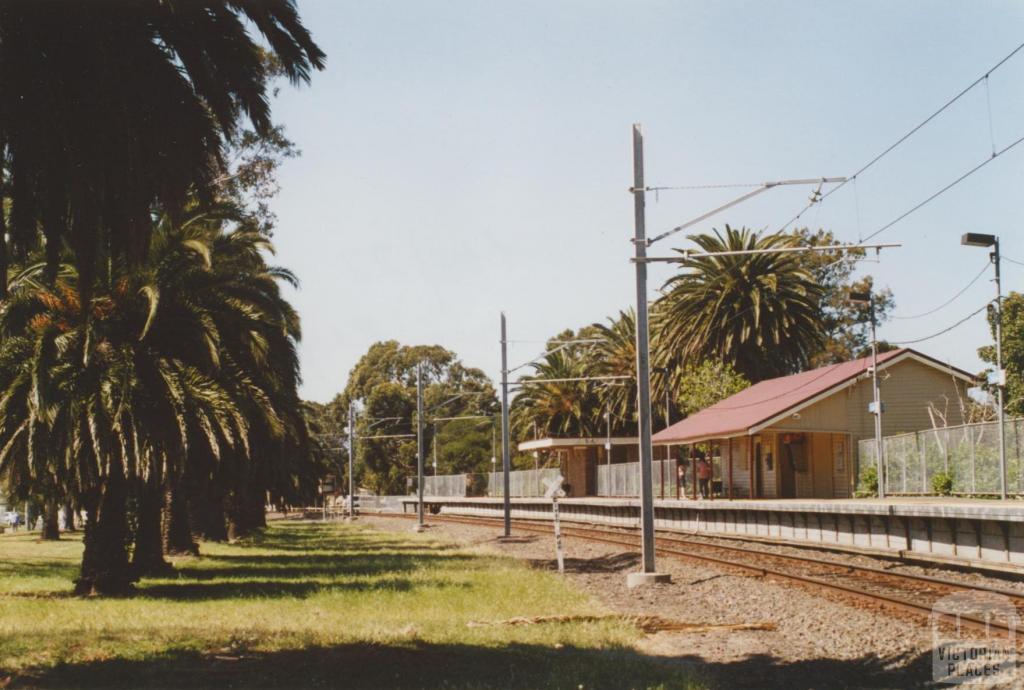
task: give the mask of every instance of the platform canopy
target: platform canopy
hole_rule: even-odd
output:
[[[638,442],[637,437],[613,437],[609,439],[605,437],[582,437],[578,438],[544,438],[521,442],[517,447],[518,451],[551,450],[573,448],[602,447],[610,440],[612,446],[635,446]]]
[[[755,434],[853,384],[870,373],[871,357],[867,357],[760,382],[655,434],[652,440],[657,445],[674,445]],[[904,348],[878,354],[879,371],[909,358],[942,370],[955,377],[972,384],[976,381],[974,376],[909,348]]]

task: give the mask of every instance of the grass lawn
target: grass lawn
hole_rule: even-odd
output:
[[[550,573],[535,571],[510,558],[458,548],[423,535],[383,533],[361,526],[278,522],[252,542],[234,545],[202,544],[202,557],[177,560],[175,577],[143,580],[133,598],[83,599],[69,595],[81,551],[80,539],[41,543],[32,535],[0,535],[0,687],[190,688],[219,687],[484,688],[692,688],[683,674],[632,650],[638,632],[622,622],[466,627],[469,621],[491,621],[517,616],[602,613],[600,607]]]

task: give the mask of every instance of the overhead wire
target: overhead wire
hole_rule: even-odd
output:
[[[782,232],[801,217],[803,213],[816,203],[820,203],[858,177],[894,150],[983,81],[987,83],[990,75],[1001,67],[1024,48],[1023,42],[1001,59],[992,67],[923,120],[870,160],[842,182],[816,199],[812,198],[811,202],[792,218],[779,228],[778,232]],[[998,156],[993,146],[993,158]]]
[[[949,299],[938,306],[928,311],[918,314],[910,316],[892,316],[891,318],[898,320],[912,320],[925,317],[935,313],[939,311],[950,304],[966,292],[970,287],[974,285],[981,276],[985,274],[991,262],[986,261],[980,272],[966,285]]]
[[[858,242],[865,242],[875,237],[904,219],[957,185],[999,157],[1012,149],[1024,141],[1024,135],[1013,142],[969,170],[959,177],[897,217],[865,237],[861,238]]]
[[[1017,265],[1024,266],[1024,261],[1020,261],[1003,255],[1002,254],[1001,259]]]
[[[927,341],[953,330],[969,320],[989,307],[989,303],[986,304],[950,326],[928,336],[902,341],[886,341],[893,345],[909,345]]]

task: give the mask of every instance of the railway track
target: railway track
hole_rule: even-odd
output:
[[[1001,595],[1010,600],[1016,608],[1019,616],[1024,619],[1024,594],[1013,590],[969,584],[961,581],[911,573],[899,573],[876,567],[844,563],[807,556],[775,553],[745,546],[716,544],[687,538],[664,532],[658,532],[655,551],[660,555],[678,559],[694,560],[745,573],[827,590],[868,604],[930,617],[936,601],[945,596],[961,592],[981,592]],[[640,551],[640,539],[635,529],[598,526],[579,527],[562,525],[563,536]],[[959,618],[959,625],[983,631],[996,630],[1009,634],[1015,627],[1007,621],[996,618],[985,619],[963,614]],[[474,525],[502,526],[502,519],[472,516],[432,515],[429,520]],[[533,521],[513,520],[517,531],[543,535],[552,534],[553,527]]]

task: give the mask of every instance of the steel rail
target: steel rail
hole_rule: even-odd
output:
[[[771,567],[657,545],[657,553],[668,556],[696,560],[748,572],[760,577],[771,577],[824,588],[874,604],[880,604],[918,615],[933,616],[932,603],[922,603],[891,594],[865,590],[811,575],[789,572]],[[724,546],[660,535],[657,541],[704,548],[716,548],[762,557],[843,569],[851,573],[857,571],[898,581],[925,582],[962,591],[978,591],[1001,594],[1024,605],[1024,594],[1016,592],[928,576],[891,572],[877,568],[817,560],[806,557],[771,553],[759,550],[732,546]],[[602,527],[563,527],[563,533],[589,541],[638,549],[640,545],[631,535],[618,529]],[[961,614],[960,623],[981,632],[996,629],[1006,633],[1015,632],[1015,627],[994,619],[985,620]],[[476,525],[499,522],[493,518],[482,516],[435,516],[430,518],[438,521]],[[537,534],[550,534],[552,530],[538,523],[514,520],[518,529]]]

